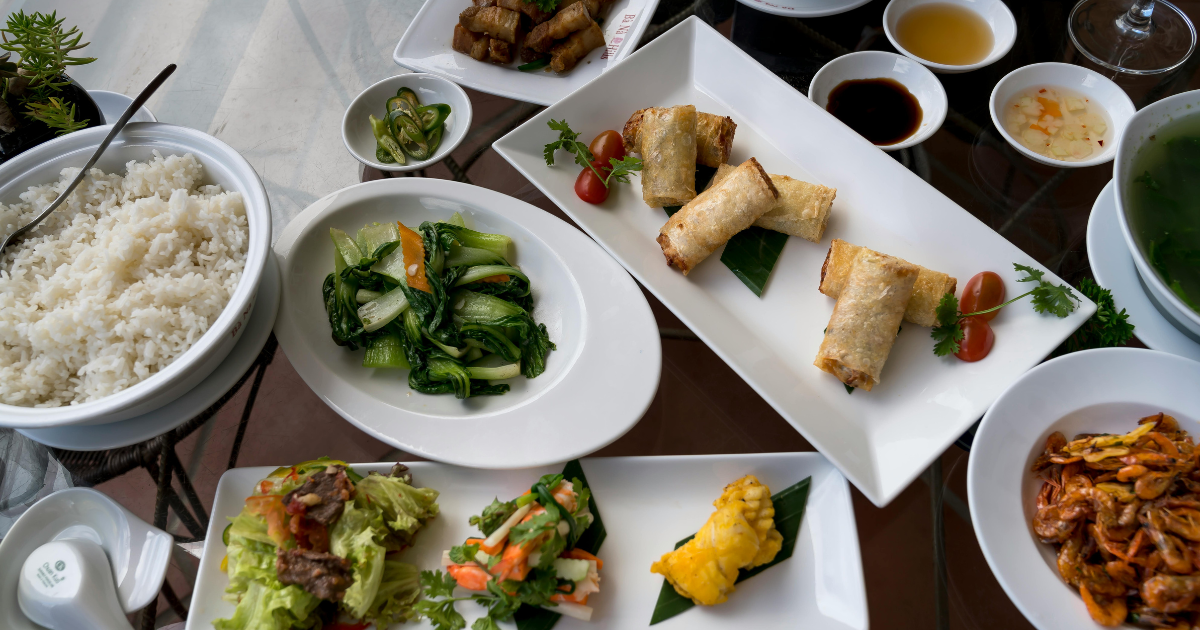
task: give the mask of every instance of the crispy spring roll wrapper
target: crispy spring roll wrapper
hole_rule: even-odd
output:
[[[486,34],[493,38],[499,39],[510,44],[516,44],[518,32],[520,28],[520,13],[497,6],[493,6],[480,8],[472,6],[460,13],[459,23],[467,29],[473,32]]]
[[[699,112],[697,116],[697,163],[715,168],[728,162],[737,125],[728,117]],[[627,152],[641,152],[641,130],[644,114],[654,107],[636,111],[626,123],[622,133],[624,146]]]
[[[918,325],[931,327],[937,325],[936,309],[943,296],[947,293],[955,294],[957,280],[947,274],[918,266],[919,274],[904,314],[904,320]],[[848,280],[855,259],[860,250],[867,249],[834,238],[822,268],[819,290],[824,294],[835,299],[839,298]]]
[[[869,391],[880,382],[880,374],[897,336],[904,312],[919,273],[919,267],[900,259],[863,248],[856,257],[844,288],[835,306],[814,364],[818,368],[835,376],[847,385]]]
[[[697,265],[736,234],[748,227],[775,204],[778,194],[770,178],[754,158],[750,158],[716,186],[708,190],[685,205],[668,220],[657,239],[669,264],[677,267],[686,275]]]
[[[667,108],[653,108],[643,116],[641,150],[643,162],[641,177],[643,199],[651,207],[682,206],[696,197],[695,181],[697,112],[692,104]]]
[[[755,222],[756,226],[799,237],[814,242],[820,242],[830,214],[832,203],[836,195],[836,189],[797,180],[787,176],[771,174],[770,177],[779,194],[779,198],[775,206]],[[731,173],[735,168],[727,164],[721,164],[714,175],[709,186],[715,185]]]
[[[604,46],[604,39],[603,32],[597,23],[592,20],[587,28],[575,32],[557,44],[550,51],[551,57],[550,68],[557,73],[561,73],[571,70],[591,51]]]

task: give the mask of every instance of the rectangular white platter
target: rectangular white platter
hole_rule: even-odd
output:
[[[821,268],[832,238],[839,238],[951,274],[962,284],[979,271],[999,272],[1011,298],[1030,288],[1017,282],[1013,262],[1046,269],[909,170],[807,99],[700,20],[689,18],[580,90],[543,111],[495,143],[493,147],[619,261],[877,505],[885,506],[977,419],[1014,380],[1049,354],[1096,310],[1087,299],[1065,320],[1035,313],[1026,300],[1006,308],[992,323],[997,342],[987,358],[973,364],[933,355],[929,329],[905,322],[875,389],[848,394],[841,382],[812,365],[835,302],[818,291]],[[713,254],[687,277],[667,265],[655,239],[667,215],[641,201],[639,176],[616,189],[599,207],[581,201],[572,190],[579,169],[562,150],[552,168],[543,161],[543,145],[558,138],[546,122],[565,119],[586,142],[605,129],[621,130],[628,117],[640,108],[691,103],[700,111],[731,116],[737,125],[730,164],[755,156],[767,171],[838,188],[830,220],[820,245],[790,237],[761,298],[754,296]]]
[[[505,66],[475,60],[451,48],[452,32],[461,12],[472,5],[470,0],[426,0],[398,43],[393,55],[394,61],[401,66],[415,71],[435,74],[465,87],[517,100],[544,105],[552,104],[584,85],[633,52],[654,14],[660,0],[617,0],[610,5],[601,25],[608,47],[593,50],[571,71],[558,75],[547,69],[529,72],[517,71],[520,60]],[[609,59],[602,58],[607,48],[616,50]]]
[[[745,474],[754,474],[775,493],[811,475],[813,481],[793,557],[739,585],[727,603],[711,608],[697,607],[659,624],[655,628],[702,630],[732,627],[791,627],[866,630],[867,610],[857,531],[848,483],[825,458],[816,453],[612,458],[585,459],[581,462],[608,533],[598,554],[604,561],[600,593],[588,599],[595,610],[591,623],[562,617],[555,630],[592,630],[641,628],[648,626],[663,580],[649,571],[650,564],[704,524],[724,486]],[[417,533],[416,544],[399,558],[425,569],[440,569],[442,551],[479,533],[467,523],[496,497],[507,500],[524,492],[540,475],[561,471],[562,465],[515,471],[487,471],[427,462],[410,463],[416,485],[439,489],[440,514]],[[228,518],[238,513],[257,482],[272,471],[271,467],[231,469],[219,482],[186,630],[209,629],[213,620],[231,615],[235,607],[220,599],[228,579],[219,569],[225,550],[221,537]],[[387,475],[391,463],[352,465],[361,475],[373,470]],[[471,601],[457,604],[470,625],[481,609]],[[394,628],[430,628],[428,621]]]

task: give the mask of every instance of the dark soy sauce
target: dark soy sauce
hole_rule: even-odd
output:
[[[900,82],[887,78],[848,80],[839,84],[830,92],[826,110],[874,144],[882,146],[898,143],[911,136],[919,128],[922,118],[922,111],[916,98]]]

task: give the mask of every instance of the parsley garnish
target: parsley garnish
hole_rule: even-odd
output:
[[[449,554],[450,560],[456,564],[465,564],[475,561],[476,555],[480,549],[480,544],[463,544],[465,545],[451,547]]]
[[[560,2],[560,0],[528,0],[533,2],[543,11],[549,13],[553,13]]]
[[[1133,337],[1134,326],[1129,321],[1125,310],[1117,311],[1111,292],[1085,277],[1079,282],[1078,291],[1096,303],[1097,310],[1088,321],[1067,340],[1065,348],[1068,353],[1086,349],[1123,346]]]
[[[1018,282],[1036,282],[1037,286],[1031,290],[1007,301],[998,306],[980,311],[965,314],[958,310],[959,302],[951,292],[944,295],[936,310],[939,325],[932,329],[931,336],[935,341],[934,352],[938,357],[956,353],[960,350],[960,343],[964,336],[960,323],[964,318],[996,311],[1020,299],[1031,296],[1034,310],[1039,313],[1050,313],[1060,318],[1065,317],[1076,308],[1076,304],[1079,300],[1069,286],[1052,284],[1042,279],[1046,272],[1019,264],[1014,264],[1015,269],[1026,274]]]
[[[607,177],[599,171],[593,163],[594,157],[587,145],[577,140],[579,133],[574,132],[565,120],[559,121],[551,120],[547,123],[551,129],[560,133],[558,140],[544,145],[544,157],[547,165],[554,166],[554,153],[561,149],[573,153],[575,163],[581,166],[590,168],[601,181],[606,188],[610,187],[610,181],[614,181],[621,183],[628,183],[630,173],[642,170],[642,160],[628,155],[620,160],[610,157],[608,166],[601,166],[608,171]]]
[[[560,519],[559,514],[548,511],[529,518],[529,520],[514,526],[510,530],[509,537],[510,543],[521,544],[535,539],[547,531],[555,530]]]
[[[522,604],[545,607],[552,607],[557,605],[549,600],[557,591],[558,581],[553,568],[535,570],[522,582],[509,580],[498,586],[493,579],[487,583],[488,594],[477,593],[467,597],[451,597],[456,583],[453,577],[441,571],[421,571],[420,580],[425,590],[425,597],[413,607],[418,615],[429,620],[436,630],[462,630],[467,626],[464,617],[455,608],[455,602],[470,600],[485,608],[486,615],[472,623],[471,630],[498,630],[498,623],[509,620]]]

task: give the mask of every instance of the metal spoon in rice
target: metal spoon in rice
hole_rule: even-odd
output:
[[[154,93],[173,72],[176,68],[176,64],[170,64],[137,96],[113,126],[108,134],[100,144],[95,152],[64,191],[46,208],[28,224],[17,229],[0,243],[0,256],[5,248],[16,241],[19,237],[32,230],[38,225],[65,201],[84,178],[115,137],[124,127],[132,116]]]

